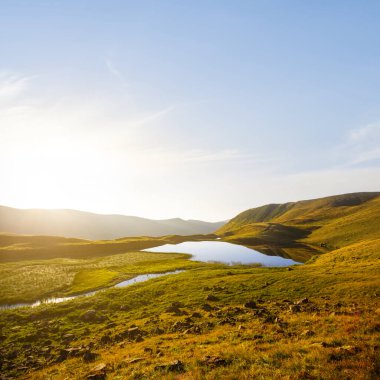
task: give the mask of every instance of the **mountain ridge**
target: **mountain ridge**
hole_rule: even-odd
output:
[[[124,237],[141,236],[183,235],[208,234],[221,227],[226,222],[208,222],[196,220],[187,220],[179,218],[161,219],[151,219],[134,216],[115,214],[100,214],[78,210],[66,209],[21,209],[5,206],[0,206],[0,232],[22,234],[45,235],[49,235],[78,238],[82,239],[101,240],[115,239]]]
[[[281,204],[270,204],[246,210],[237,215],[215,232],[225,240],[254,247],[280,247],[289,255],[295,254],[322,253],[347,246],[357,242],[380,238],[380,232],[377,227],[380,223],[380,192],[362,192],[344,194]]]

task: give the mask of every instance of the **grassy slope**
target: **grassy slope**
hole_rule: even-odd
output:
[[[91,297],[57,305],[43,306],[33,309],[11,310],[0,313],[3,341],[0,355],[3,359],[3,373],[10,376],[24,375],[30,379],[81,379],[94,372],[97,365],[104,364],[107,378],[156,379],[236,379],[236,374],[242,379],[256,378],[261,379],[376,379],[380,374],[380,363],[378,354],[380,327],[378,321],[379,306],[380,238],[370,241],[357,243],[321,256],[302,266],[296,266],[290,271],[285,268],[254,268],[217,265],[202,266],[174,276],[163,277],[123,289],[111,289]],[[182,302],[181,309],[188,315],[175,315],[166,311],[172,302]],[[159,366],[169,364],[178,359],[183,365],[177,373]],[[141,330],[141,338],[128,337],[126,330],[135,325]],[[96,310],[97,320],[85,321],[83,317],[88,309]],[[256,300],[258,308],[253,310],[243,306],[248,300]],[[97,355],[88,363],[84,358],[86,349]],[[300,305],[298,312],[293,304],[307,296],[309,301]],[[218,298],[213,301],[204,301],[210,293]],[[213,311],[204,311],[205,302],[212,305]]]
[[[355,193],[279,205],[269,205],[245,211],[234,218],[216,232],[227,240],[257,246],[277,245],[282,247],[291,255],[310,252],[318,253],[330,251],[337,248],[347,246],[354,243],[380,237],[379,224],[380,226],[380,193]]]
[[[76,239],[59,237],[39,236],[25,235],[14,235],[0,234],[0,262],[9,262],[29,260],[35,260],[61,258],[80,259],[85,259],[99,257],[128,252],[141,250],[170,243],[174,244],[186,241],[215,239],[215,235],[194,235],[186,236],[172,235],[160,237],[144,237],[124,238],[113,240],[107,240],[93,241]]]
[[[19,302],[29,302],[52,296],[65,296],[109,286],[139,274],[162,272],[192,267],[200,264],[188,260],[188,255],[141,252],[135,251],[168,243],[176,243],[188,240],[211,239],[212,235],[174,236],[167,236],[159,238],[144,237],[119,239],[111,241],[91,241],[58,237],[13,235],[4,235],[0,236],[0,276],[1,280],[0,295],[0,305]]]
[[[219,231],[228,240],[255,244],[263,249],[269,244],[286,254],[305,254],[309,251],[328,253],[315,256],[304,265],[290,268],[257,268],[204,264],[197,264],[180,274],[156,279],[123,289],[110,289],[95,296],[61,304],[43,306],[33,309],[8,310],[0,313],[0,358],[1,372],[8,376],[36,379],[80,379],[94,373],[100,378],[163,379],[236,379],[236,374],[242,379],[376,379],[380,377],[380,359],[378,353],[380,344],[379,303],[380,275],[379,196],[361,194],[299,202],[281,207],[271,206],[269,210],[261,210],[257,221],[233,219],[234,224]],[[151,271],[160,267],[183,265],[187,259],[183,258],[151,262]],[[89,269],[94,276],[98,270],[121,271],[122,265],[103,265]],[[181,302],[182,315],[167,311],[172,302]],[[133,267],[138,274],[147,264],[142,261],[134,265],[126,265],[129,273]],[[88,310],[95,310],[96,320],[88,321],[83,318]],[[127,329],[136,326],[140,329],[138,338],[130,336]],[[243,305],[250,300],[256,301],[257,307],[252,310]],[[118,254],[101,259],[118,261]],[[89,361],[85,360],[87,351],[95,355]],[[212,310],[205,311],[205,303],[211,304]],[[206,300],[210,293],[217,298],[211,301]],[[96,365],[105,365],[104,369],[96,371]],[[297,304],[304,296],[310,300]],[[182,363],[170,367],[175,359]]]

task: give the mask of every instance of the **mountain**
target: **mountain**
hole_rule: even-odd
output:
[[[322,253],[350,245],[356,243],[380,238],[380,192],[365,192],[339,195],[316,199],[280,204],[271,204],[247,210],[239,214],[215,232],[225,240],[255,247],[261,247],[270,250],[280,249],[289,257],[296,255],[300,258],[310,256],[311,253]]]
[[[112,239],[134,236],[192,235],[199,234],[207,234],[213,232],[222,226],[226,222],[217,222],[213,223],[195,220],[185,220],[177,218],[162,220],[154,220],[132,216],[116,215],[104,215],[74,210],[19,209],[2,206],[0,206],[0,232],[10,233],[40,235],[51,235],[95,240]]]

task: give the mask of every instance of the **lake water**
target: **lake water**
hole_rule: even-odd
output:
[[[103,288],[97,290],[66,297],[52,297],[44,299],[29,303],[19,303],[3,305],[0,305],[0,310],[12,309],[22,307],[34,307],[38,306],[42,304],[59,303],[71,300],[80,297],[86,297],[91,296],[101,291],[103,291],[110,288]],[[124,287],[138,283],[146,281],[150,279],[159,277],[167,275],[175,274],[183,272],[183,270],[178,270],[169,272],[161,273],[155,273],[149,274],[139,275],[131,279],[120,282],[112,287],[119,288]]]
[[[207,262],[222,262],[230,265],[235,263],[250,264],[257,263],[265,266],[276,267],[293,265],[298,263],[291,259],[284,258],[280,256],[270,256],[244,246],[234,244],[226,242],[216,241],[198,241],[196,242],[185,242],[178,244],[168,244],[157,247],[147,249],[144,251],[155,252],[186,253],[192,255],[191,260]]]

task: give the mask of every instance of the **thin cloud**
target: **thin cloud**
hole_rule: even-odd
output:
[[[352,166],[360,164],[371,163],[380,160],[380,123],[373,123],[351,131],[350,132],[346,141],[341,148],[349,158],[347,165]]]
[[[0,102],[5,103],[16,98],[25,92],[28,87],[28,84],[31,78],[26,76],[20,76],[4,72],[0,72]]]
[[[142,126],[148,124],[157,120],[167,115],[173,111],[176,107],[175,105],[171,105],[171,106],[166,107],[156,112],[150,114],[132,122],[131,124],[135,126]]]
[[[116,78],[124,88],[128,87],[128,83],[125,77],[121,72],[116,66],[111,58],[107,58],[105,61],[106,66],[110,74]]]

